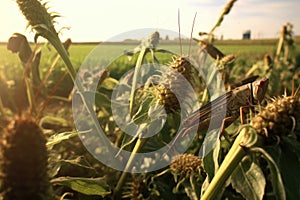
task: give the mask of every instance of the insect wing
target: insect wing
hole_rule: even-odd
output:
[[[202,107],[198,110],[194,112],[189,116],[185,119],[183,120],[182,125],[185,127],[193,126],[194,125],[198,125],[200,121],[206,120],[211,118],[211,113],[217,114],[218,113],[226,112],[226,108],[225,106],[228,100],[229,102],[232,97],[232,91],[230,91],[220,96],[214,100],[208,103]]]

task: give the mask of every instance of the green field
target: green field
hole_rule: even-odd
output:
[[[76,43],[71,45],[69,49],[69,53],[72,64],[77,70],[81,67],[83,63],[89,68],[93,68],[97,67],[106,68],[110,71],[110,76],[114,78],[118,79],[135,66],[138,54],[132,57],[130,56],[124,55],[124,52],[132,50],[138,46],[138,42],[103,43],[99,44],[95,43]],[[225,54],[233,54],[237,57],[234,63],[228,70],[233,70],[232,72],[235,76],[230,75],[231,81],[239,80],[254,64],[262,62],[265,54],[275,55],[276,47],[276,40],[255,40],[251,41],[237,40],[232,41],[216,41],[215,46]],[[20,81],[23,75],[23,68],[18,56],[18,55],[7,50],[6,45],[2,43],[0,46],[0,77],[7,81],[17,82]],[[40,47],[42,54],[39,70],[42,78],[46,75],[50,67],[53,63],[57,55],[57,53],[51,45],[41,45]],[[55,83],[66,73],[66,69],[62,60],[58,60],[51,74],[48,83],[49,87],[54,87]],[[158,48],[170,51],[180,55],[180,46],[178,41],[174,42],[163,40]],[[72,89],[73,84],[68,75],[57,90],[57,95],[65,95]],[[198,54],[200,47],[193,41],[191,48],[189,46],[189,41],[185,40],[182,44],[182,49],[183,55],[187,55],[190,49],[193,56]],[[172,60],[172,55],[165,53],[157,53],[155,54],[161,64],[166,64]],[[294,56],[298,66],[300,51],[300,46],[295,46]],[[152,57],[148,54],[145,62],[150,62]],[[32,48],[35,46],[32,43]]]
[[[35,82],[33,70],[25,77],[24,68],[18,55],[7,50],[6,44],[0,44],[0,118],[0,128],[7,126],[6,117],[12,118],[20,111],[34,116],[38,116],[42,127],[50,130],[50,137],[57,137],[57,144],[52,147],[55,153],[65,155],[60,159],[65,162],[52,178],[71,177],[67,182],[71,183],[77,179],[81,181],[81,177],[88,181],[84,187],[75,188],[77,193],[88,194],[86,188],[100,187],[98,181],[94,183],[85,178],[87,173],[72,171],[78,168],[89,172],[88,177],[106,177],[111,189],[121,180],[118,173],[100,164],[86,151],[77,135],[72,132],[63,132],[67,130],[74,130],[74,121],[87,118],[86,114],[73,119],[74,115],[70,97],[74,84],[63,61],[59,57],[54,48],[50,45],[43,44],[39,47],[42,54],[38,67],[41,80]],[[201,47],[194,42],[189,46],[188,40],[183,41],[182,48],[182,55],[194,58],[200,67],[195,69],[204,73],[189,73],[195,71],[189,64],[177,66],[173,63],[172,67],[182,74],[187,70],[190,77],[197,100],[201,105],[205,105],[212,97],[211,91],[218,93],[218,89],[205,90],[212,85],[223,84],[227,91],[242,84],[243,92],[247,92],[240,97],[236,95],[232,102],[240,104],[246,99],[247,103],[256,102],[251,100],[258,92],[244,82],[239,83],[243,78],[256,77],[260,86],[261,82],[266,83],[267,79],[265,99],[281,96],[286,92],[292,94],[292,84],[300,85],[300,45],[288,46],[287,57],[284,46],[276,61],[277,40],[273,40],[253,40],[215,41],[214,46],[226,55],[234,54],[235,58],[233,62],[224,64],[220,59],[213,59],[211,55],[207,56],[212,62],[201,63],[204,54],[198,57]],[[171,101],[165,107],[170,106],[176,108],[176,102],[172,98],[172,93],[158,85],[152,84],[148,87],[141,87],[137,85],[136,95],[137,101],[128,99],[127,93],[133,84],[128,77],[119,81],[129,70],[138,69],[138,58],[141,53],[125,54],[135,49],[140,44],[136,41],[127,43],[73,43],[68,50],[71,62],[76,70],[82,70],[78,74],[83,80],[82,84],[87,87],[86,95],[90,95],[89,86],[99,79],[99,73],[96,69],[107,69],[110,75],[98,83],[96,93],[94,109],[101,126],[105,127],[105,133],[110,140],[120,147],[129,149],[133,142],[122,131],[115,122],[111,98],[114,94],[116,83],[122,90],[121,97],[126,96],[120,103],[125,105],[129,102],[134,102],[134,110],[137,122],[145,116],[149,115],[150,106],[155,102]],[[178,127],[176,112],[168,115],[167,125],[155,136],[151,137],[144,147],[146,151],[156,150],[170,141]],[[181,55],[179,41],[162,41],[160,46],[153,50],[158,61],[162,64],[167,64],[172,61],[174,54]],[[153,182],[161,188],[160,184],[168,183],[169,191],[163,191],[169,199],[173,195],[172,199],[179,195],[173,192],[179,183],[173,182],[172,173],[165,171],[172,176],[164,177],[156,177],[162,180]],[[161,78],[163,84],[170,83],[176,85],[176,76],[160,69],[156,76]],[[238,119],[225,130],[226,138],[230,138],[240,130],[241,124]],[[198,137],[188,149],[189,153],[198,152],[203,138]],[[224,139],[220,148],[223,156],[227,153],[230,141]],[[152,55],[148,52],[140,64],[153,63]],[[185,93],[188,89],[177,86],[184,98],[189,99],[189,93]],[[299,166],[299,158],[287,162],[287,166]],[[153,83],[151,77],[141,73],[141,78]],[[96,145],[96,139],[91,136],[89,144]],[[56,161],[50,161],[50,169],[57,165]],[[244,126],[250,126],[249,120],[251,115],[245,114],[248,121]],[[271,60],[266,62],[266,54],[270,54]],[[261,171],[256,178],[261,178],[265,176]],[[86,163],[81,163],[81,158],[87,159]],[[296,115],[292,115],[286,119],[294,119]],[[195,182],[199,190],[201,182]],[[299,107],[290,111],[296,113]],[[293,184],[288,183],[287,186],[293,188]],[[254,108],[259,110],[263,104]],[[210,63],[214,63],[216,67],[211,67]],[[68,138],[58,135],[65,134]],[[61,191],[55,191],[61,196]],[[287,143],[294,149],[293,144]],[[209,86],[206,81],[211,80]],[[246,107],[250,104],[241,104]],[[278,150],[278,144],[274,149]],[[289,154],[283,154],[285,158]],[[262,169],[267,168],[263,164]],[[31,44],[32,49],[36,46]],[[300,170],[295,169],[294,173]],[[64,186],[60,188],[65,188],[69,185]],[[149,173],[149,177],[154,175]],[[89,197],[85,199],[95,199]],[[35,66],[31,63],[30,67]]]
[[[277,29],[281,31],[275,38],[263,39],[222,39],[218,35],[226,29],[216,31],[230,12],[236,0],[228,0],[218,17],[206,20],[218,19],[211,29],[199,30],[197,38],[182,37],[180,32],[180,13],[178,9],[178,34],[158,29],[140,42],[140,38],[148,29],[138,29],[126,35],[131,37],[118,42],[114,39],[101,42],[74,42],[76,35],[62,43],[60,34],[70,27],[76,31],[76,24],[60,24],[60,15],[70,18],[67,13],[57,12],[44,0],[16,0],[17,4],[36,40],[44,42],[38,44],[28,41],[25,35],[14,33],[8,40],[0,43],[0,200],[94,200],[98,199],[129,200],[151,199],[198,200],[223,199],[234,200],[255,199],[259,200],[288,199],[300,199],[300,36],[295,35],[294,25],[288,22]],[[239,18],[239,24],[252,29],[257,24],[243,24],[243,18],[252,16],[264,20],[264,16],[249,12]],[[127,14],[132,12],[141,21],[136,5],[125,2]],[[96,21],[85,25],[90,28],[104,28],[99,16]],[[171,17],[165,10],[161,19],[163,23]],[[76,20],[85,21],[81,16],[87,14],[82,8]],[[191,32],[198,27],[195,14]],[[163,5],[151,2],[157,11]],[[190,1],[189,5],[195,8],[201,4]],[[190,8],[185,4],[180,3],[180,10]],[[216,4],[206,3],[210,7],[221,6]],[[105,28],[113,28],[114,22]],[[237,26],[231,32],[239,31]],[[69,8],[74,9],[71,1]],[[113,38],[122,38],[123,34]]]
[[[81,64],[93,50],[97,56],[97,61],[100,65],[104,64],[108,64],[107,62],[112,60],[122,55],[125,50],[131,50],[137,46],[136,44],[120,44],[115,45],[109,44],[74,44],[70,46],[69,52],[71,60],[77,69]],[[257,59],[261,59],[266,52],[272,54],[276,51],[276,46],[271,44],[265,44],[261,45],[257,44],[252,45],[242,44],[238,45],[235,41],[233,44],[227,44],[221,43],[216,45],[223,53],[228,54],[235,54],[238,58],[252,60],[254,63]],[[0,65],[1,69],[6,68],[5,66],[13,67],[20,64],[20,62],[17,55],[7,50],[5,44],[0,44]],[[42,47],[42,66],[50,64],[56,53],[54,49],[50,47]],[[162,44],[159,48],[168,50],[176,53],[180,52],[179,44]],[[183,48],[183,54],[186,55],[188,51],[188,45],[186,44]],[[201,48],[193,44],[193,49]],[[296,48],[297,54],[300,52],[300,48]]]
[[[137,45],[136,41],[133,43],[119,43],[99,44],[95,43],[87,44],[82,43],[80,44],[72,44],[69,49],[69,53],[72,63],[77,70],[86,59],[86,64],[97,66],[106,66],[111,64],[111,75],[117,78],[119,77],[129,69],[135,66],[136,57],[132,59],[133,58],[123,55],[124,51],[133,50]],[[235,63],[245,68],[249,68],[257,62],[263,60],[265,53],[270,53],[270,55],[274,55],[276,48],[276,40],[260,40],[262,41],[255,40],[251,41],[236,40],[232,41],[216,41],[216,47],[226,54],[234,54],[237,58]],[[6,44],[0,44],[0,66],[1,74],[6,77],[7,80],[16,79],[22,76],[22,66],[17,54],[12,53],[6,49]],[[56,56],[56,51],[49,45],[41,46],[42,54],[40,69],[42,75],[46,73]],[[159,48],[180,54],[180,47],[179,42],[162,41]],[[170,54],[165,54],[161,53],[156,55],[163,64],[166,63],[172,59]],[[185,41],[183,44],[183,54],[188,55],[189,44]],[[194,54],[200,48],[194,41],[190,51]],[[64,70],[64,65],[62,61],[57,62],[56,71]],[[295,57],[298,58],[300,54],[300,46],[296,46]]]

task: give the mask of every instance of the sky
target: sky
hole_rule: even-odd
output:
[[[73,42],[108,41],[115,36],[121,34],[138,29],[154,28],[155,29],[165,29],[178,32],[178,8],[180,12],[180,27],[182,36],[188,36],[191,34],[194,16],[197,12],[193,34],[196,38],[199,31],[208,32],[216,22],[224,6],[228,0],[47,0],[50,7],[50,11],[58,12],[62,17],[58,18],[57,30],[63,27],[60,36],[63,40],[67,38],[71,38]],[[243,31],[251,30],[252,38],[270,38],[279,37],[281,27],[288,22],[294,25],[294,32],[296,35],[300,34],[300,0],[238,0],[234,5],[230,13],[226,15],[220,27],[216,29],[215,34],[220,37],[222,34],[224,39],[241,39]],[[15,0],[0,0],[0,41],[6,41],[15,31],[26,35],[32,41],[34,34],[30,28],[26,28],[27,23],[24,17],[19,10]]]

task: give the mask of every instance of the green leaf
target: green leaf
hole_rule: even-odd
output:
[[[42,53],[39,49],[35,54],[34,60],[31,66],[32,80],[34,87],[37,88],[41,83],[39,68],[40,67],[41,53]]]
[[[299,161],[300,159],[300,144],[297,140],[296,138],[288,137],[282,137],[282,140],[284,144],[286,144],[289,150],[293,152],[292,153],[296,155]]]
[[[61,117],[49,116],[45,116],[41,119],[40,123],[40,126],[47,129],[49,128],[51,129],[56,128],[67,127],[69,126],[68,121]]]
[[[139,72],[142,65],[144,59],[148,51],[147,49],[143,48],[140,53],[136,62],[136,64],[133,76],[131,91],[130,96],[129,102],[131,103],[129,105],[130,111],[131,116],[133,113],[133,105],[135,97],[135,92],[137,88],[138,78]]]
[[[268,166],[270,170],[271,177],[270,177],[272,185],[273,191],[275,197],[280,200],[282,199],[286,199],[285,190],[281,176],[279,169],[276,163],[270,154],[266,153],[268,152],[261,148],[252,148],[251,151],[256,152],[262,153],[263,157],[265,158],[268,163]],[[276,155],[275,158],[280,157],[281,153],[282,152],[277,150],[281,148],[276,147],[278,148],[274,148],[273,156]]]
[[[89,169],[93,170],[94,169],[90,166],[88,166],[88,163],[85,163],[86,165],[83,164],[84,160],[83,161],[82,157],[76,157],[78,158],[67,160],[66,159],[64,160],[59,161],[63,164],[70,165],[71,165],[81,168]]]
[[[245,157],[243,160],[234,171],[231,176],[231,181],[230,179],[233,188],[242,195],[245,199],[252,200],[256,200],[263,199],[266,182],[264,175],[262,171],[258,165],[249,159],[249,157]]]
[[[109,107],[111,106],[111,102],[109,97],[102,93],[96,92],[84,91],[86,92],[82,92],[82,93],[85,98],[85,100],[89,102],[91,104],[89,105],[94,105],[94,104],[98,107]],[[94,101],[96,102],[91,102],[92,99],[96,100]]]
[[[201,152],[202,156],[205,155],[203,159],[204,170],[205,170],[208,175],[209,181],[211,181],[219,167],[218,160],[220,148],[220,141],[215,139],[219,137],[215,135],[219,133],[219,131],[218,129],[214,129],[208,133],[207,134],[201,148]],[[212,150],[208,153],[209,152],[205,152],[209,150]]]
[[[282,140],[281,146],[282,152],[278,166],[280,170],[284,186],[285,186],[286,196],[287,199],[300,199],[300,189],[299,191],[300,185],[300,172],[299,168],[300,164],[299,155],[299,143],[296,139],[292,139],[287,137],[283,137]]]
[[[73,131],[75,132],[65,132],[57,134],[54,135],[49,138],[47,143],[47,147],[51,147],[62,142],[62,141],[67,140],[73,137],[78,135],[77,131]]]
[[[133,121],[138,124],[146,123],[149,122],[149,117],[148,112],[153,101],[153,98],[147,97],[142,103],[133,117]]]
[[[27,97],[30,107],[30,109],[34,112],[36,112],[35,102],[33,89],[31,80],[28,77],[24,77],[24,80],[26,85],[26,89]]]
[[[95,95],[95,105],[98,107],[109,107],[111,106],[111,102],[109,97],[102,93],[96,92]]]
[[[110,77],[106,78],[101,84],[100,87],[103,88],[107,89],[108,90],[113,90],[118,83],[118,81],[116,79]]]
[[[109,194],[111,193],[111,192],[106,182],[104,177],[100,178],[91,178],[71,177],[60,177],[51,180],[51,183],[55,185],[60,185],[68,187],[75,191],[88,195],[98,195],[104,197]]]
[[[205,171],[207,174],[207,176],[201,188],[201,196],[204,194],[208,187],[215,174],[219,168],[218,157],[219,157],[220,147],[220,142],[218,139],[216,143],[216,140],[215,146],[203,159],[203,167]],[[206,143],[205,147],[203,143],[201,148],[206,148],[210,140],[211,143],[212,141],[212,137],[208,137],[207,140],[205,137]],[[210,132],[211,134],[215,134],[219,131],[217,130],[212,130],[215,132]],[[207,154],[203,151],[206,151],[202,149],[202,152],[199,153],[203,155]],[[224,191],[220,191],[220,195],[222,192]]]
[[[300,199],[300,190],[299,192],[300,184],[300,172],[299,168],[300,164],[300,160],[299,158],[300,152],[299,143],[296,138],[290,136],[286,137],[281,137],[280,144],[271,148],[265,148],[270,156],[276,163],[281,176],[282,180],[278,181],[277,182],[281,181],[285,188],[283,189],[276,185],[276,177],[275,175],[275,180],[272,180],[274,191],[275,192],[285,196],[286,194],[286,199]]]

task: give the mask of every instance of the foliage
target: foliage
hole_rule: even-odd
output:
[[[25,114],[36,119],[48,140],[47,147],[50,154],[48,172],[56,199],[146,199],[286,199],[299,199],[299,157],[300,153],[299,140],[299,116],[289,110],[286,119],[291,121],[292,127],[282,136],[267,137],[261,134],[255,124],[255,117],[265,115],[262,110],[272,104],[265,101],[244,116],[246,125],[241,125],[241,120],[236,120],[223,131],[213,150],[200,160],[198,154],[205,137],[208,133],[199,131],[184,155],[167,167],[159,170],[140,174],[121,172],[108,167],[94,158],[84,146],[79,135],[89,134],[89,130],[77,132],[73,124],[70,97],[74,94],[72,90],[74,85],[77,89],[80,97],[88,106],[92,103],[93,107],[87,106],[91,113],[97,113],[90,124],[99,122],[106,135],[113,144],[132,153],[125,169],[130,168],[136,153],[151,152],[164,146],[172,140],[181,122],[178,107],[170,108],[167,113],[160,112],[159,107],[173,105],[166,96],[172,93],[162,86],[172,87],[178,78],[167,70],[154,68],[159,64],[174,66],[180,56],[173,53],[179,44],[158,44],[156,31],[136,48],[131,44],[102,44],[96,55],[102,55],[89,63],[91,68],[77,75],[87,81],[81,85],[75,81],[75,74],[87,56],[95,46],[72,44],[69,49],[68,41],[61,43],[52,21],[58,15],[48,14],[44,4],[31,0],[45,18],[38,18],[38,24],[29,12],[28,4],[23,4],[22,11],[37,34],[47,39],[50,44],[31,44],[20,34],[12,35],[23,40],[16,40],[15,44],[25,44],[27,56],[25,60],[22,51],[9,47],[13,53],[9,52],[4,45],[0,46],[1,55],[0,82],[0,126],[4,128],[9,120],[15,115]],[[228,14],[235,1],[230,1],[222,12],[217,23],[208,34],[201,32],[197,50],[191,53],[189,58],[216,66],[216,70],[211,68],[199,69],[195,67],[191,70],[194,77],[193,87],[200,105],[204,106],[214,97],[208,90],[203,77],[199,77],[196,70],[200,70],[214,87],[220,79],[214,79],[216,73],[220,73],[225,84],[226,91],[259,78],[269,77],[268,98],[282,96],[284,90],[296,98],[297,94],[291,84],[300,85],[300,73],[297,59],[300,55],[294,42],[291,27],[282,32],[277,45],[256,45],[252,44],[236,45],[220,44],[212,39],[214,30],[221,25],[224,15]],[[111,107],[111,103],[118,103],[128,105],[130,111],[126,116],[141,127],[145,127],[149,130],[161,129],[156,135],[148,138],[139,137],[145,132],[137,129],[136,135],[128,135],[116,124]],[[126,102],[112,102],[111,98],[117,85],[128,91]],[[81,89],[101,77],[95,94]],[[151,120],[164,117],[165,123],[156,123],[157,127],[151,126]],[[137,83],[137,78],[145,78],[148,83],[140,88]],[[190,105],[189,97],[180,86],[179,89],[186,98],[186,104]],[[148,73],[153,72],[158,80],[148,79]],[[124,73],[132,69],[142,74],[130,73],[124,77]],[[98,71],[99,65],[108,66],[106,70]],[[87,143],[94,145],[97,139],[91,138]],[[267,128],[276,127],[270,119]],[[183,115],[188,116],[195,108],[191,108]],[[89,102],[88,98],[95,95],[95,102]],[[232,60],[225,62],[226,56],[231,56]],[[112,55],[119,57],[111,62]],[[181,67],[173,67],[180,72]],[[143,69],[148,65],[150,69]],[[159,162],[153,158],[152,162]],[[215,96],[219,95],[217,90]]]

